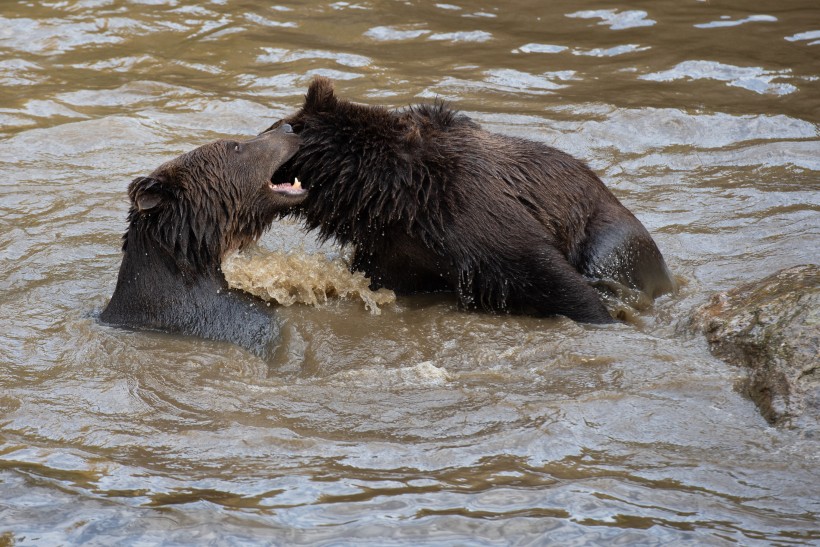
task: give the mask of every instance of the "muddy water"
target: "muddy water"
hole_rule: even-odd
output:
[[[820,542],[818,440],[803,433],[770,429],[749,401],[733,389],[739,372],[709,356],[701,340],[676,333],[677,322],[711,293],[797,263],[818,262],[820,206],[820,21],[815,1],[712,2],[665,0],[638,3],[509,1],[288,3],[85,0],[3,3],[0,20],[0,544],[484,544],[781,545]],[[231,345],[102,327],[95,319],[114,289],[127,204],[126,183],[183,151],[218,137],[252,135],[298,106],[312,74],[332,76],[342,96],[396,107],[439,95],[493,130],[546,141],[587,160],[654,234],[673,271],[686,282],[679,296],[663,298],[631,324],[595,328],[566,321],[461,313],[448,297],[400,298],[374,315],[356,298],[279,308],[284,342],[271,362],[264,362]],[[337,259],[340,249],[319,245],[294,222],[275,224],[261,243],[271,252]]]

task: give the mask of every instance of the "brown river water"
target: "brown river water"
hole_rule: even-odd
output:
[[[788,266],[820,260],[820,8],[816,0],[603,2],[356,0],[329,3],[159,0],[3,1],[0,7],[0,546],[72,544],[103,545],[791,545],[820,543],[820,440],[804,432],[772,429],[736,387],[741,371],[710,356],[703,340],[678,329],[690,310],[713,294]],[[446,294],[398,299],[372,313],[357,294],[277,307],[283,343],[269,363],[229,344],[104,327],[96,319],[115,287],[130,179],[189,149],[219,137],[252,136],[299,106],[310,79],[318,74],[335,78],[338,94],[362,102],[396,107],[441,96],[491,130],[548,142],[587,161],[653,234],[683,287],[626,323],[596,328],[569,321],[461,312]],[[275,223],[260,243],[270,265],[291,259],[297,281],[336,275],[346,250],[317,243],[296,221]]]

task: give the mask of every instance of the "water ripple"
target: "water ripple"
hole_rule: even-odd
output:
[[[811,46],[820,44],[820,30],[801,32],[785,38],[788,41],[794,41],[813,40],[807,44]]]
[[[587,19],[602,19],[598,24],[608,26],[613,30],[620,30],[655,25],[656,21],[649,19],[647,11],[637,10],[629,10],[620,12],[616,9],[611,9],[607,10],[585,10],[567,14],[565,17]]]
[[[431,32],[427,29],[409,28],[405,28],[397,26],[378,26],[370,28],[364,35],[374,40],[381,41],[395,41],[408,40],[420,37]]]
[[[696,60],[698,61],[685,61],[668,70],[639,76],[639,79],[664,82],[682,79],[708,79],[726,82],[728,86],[738,87],[761,94],[785,95],[797,91],[797,87],[788,83],[773,82],[773,80],[790,76],[791,70],[770,71],[759,67],[741,67],[713,61]]]
[[[705,23],[695,24],[694,27],[699,28],[717,28],[738,26],[744,24],[752,22],[775,22],[779,21],[776,17],[768,15],[753,15],[740,19],[733,20],[730,16],[722,16],[720,20]]]
[[[436,33],[429,36],[427,40],[438,41],[447,41],[455,43],[460,42],[485,42],[492,39],[492,34],[485,31],[476,30],[474,31],[462,31],[454,32]]]
[[[534,0],[490,4],[477,0],[288,2],[285,6],[238,0],[52,0],[4,3],[0,26],[0,468],[0,544],[68,544],[430,545],[481,544],[767,545],[817,542],[817,440],[768,427],[752,403],[733,388],[742,372],[711,357],[701,340],[681,336],[673,326],[712,293],[793,264],[817,259],[820,154],[816,2],[767,0],[751,10],[705,2],[656,1],[641,9],[569,9]],[[115,287],[128,205],[127,182],[182,152],[219,137],[252,135],[298,108],[313,74],[333,76],[339,96],[397,108],[424,98],[445,98],[489,130],[552,144],[588,162],[655,236],[675,275],[686,281],[678,295],[661,298],[632,324],[593,328],[562,319],[464,313],[450,295],[402,296],[375,318],[356,302],[334,301],[320,307],[297,305],[273,310],[284,335],[277,355],[265,362],[230,344],[107,327],[96,320]],[[262,243],[283,252],[341,256],[290,221],[274,223]]]
[[[372,60],[365,56],[339,52],[334,52],[319,50],[290,50],[282,48],[275,48],[265,47],[261,50],[265,52],[258,56],[256,61],[260,63],[284,63],[306,59],[330,59],[343,66],[355,68],[368,66],[372,64]]]

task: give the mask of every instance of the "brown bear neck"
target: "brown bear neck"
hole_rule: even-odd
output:
[[[132,225],[126,234],[123,257],[114,294],[100,317],[104,323],[144,330],[155,330],[235,343],[263,357],[271,355],[278,334],[278,330],[264,302],[244,293],[229,289],[218,262],[212,259],[199,265],[203,268],[194,275],[180,266],[181,257],[170,255],[165,247],[138,230]]]

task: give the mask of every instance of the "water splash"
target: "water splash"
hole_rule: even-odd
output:
[[[301,303],[316,306],[324,304],[331,298],[361,298],[369,312],[377,315],[381,313],[379,306],[395,302],[394,292],[383,288],[373,292],[369,287],[370,281],[360,272],[350,272],[347,263],[340,257],[330,259],[320,254],[309,255],[299,252],[288,253],[269,251],[257,246],[228,255],[223,261],[222,269],[230,286],[250,293],[267,301],[274,301],[285,306]]]

